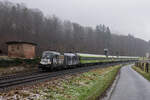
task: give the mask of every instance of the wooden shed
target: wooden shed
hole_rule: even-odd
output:
[[[35,43],[25,42],[11,41],[6,43],[8,46],[8,57],[15,58],[23,58],[30,59],[34,58],[36,54],[35,55],[35,50],[36,44]]]

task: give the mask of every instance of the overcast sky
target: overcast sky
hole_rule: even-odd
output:
[[[86,26],[90,26],[94,27],[98,24],[104,24],[110,27],[113,32],[119,34],[123,34],[128,35],[126,34],[130,33],[136,37],[138,37],[146,40],[150,40],[150,0],[8,0],[19,3],[21,2],[25,3],[27,7],[32,8],[38,8],[46,15],[55,15],[61,19],[64,20],[69,20],[73,22],[76,22],[82,25]],[[6,0],[1,0],[4,1]]]

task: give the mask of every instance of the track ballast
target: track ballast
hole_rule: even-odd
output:
[[[85,67],[81,67],[73,69],[61,70],[62,71],[50,72],[37,72],[19,75],[10,76],[0,77],[0,91],[8,90],[18,87],[16,86],[21,86],[26,85],[33,84],[35,83],[44,81],[49,80],[53,77],[56,77],[61,76],[59,77],[69,74],[73,74],[77,73],[86,72],[92,69],[99,68],[100,68],[116,65],[120,63],[114,63],[112,64],[104,64],[92,66]]]

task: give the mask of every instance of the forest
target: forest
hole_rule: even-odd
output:
[[[100,23],[94,28],[93,27],[89,27],[83,26],[77,23],[73,22],[67,20],[63,21],[59,18],[53,15],[46,16],[38,9],[32,9],[28,8],[23,4],[15,4],[7,1],[7,2],[0,1],[0,53],[5,54],[7,54],[7,47],[6,42],[9,41],[21,41],[32,42],[37,44],[37,48],[36,51],[38,56],[40,55],[42,51],[47,50],[52,50],[57,51],[62,53],[67,52],[78,52],[96,54],[104,54],[104,50],[106,47],[109,51],[109,54],[112,55],[133,56],[145,56],[145,53],[150,51],[150,43],[142,39],[138,38],[135,37],[130,34],[128,35],[118,35],[114,33],[112,33],[109,27]]]

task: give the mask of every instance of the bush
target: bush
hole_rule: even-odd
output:
[[[30,64],[34,65],[39,63],[40,59],[38,58],[34,58],[36,59],[25,59],[22,61],[26,64]]]
[[[5,59],[0,60],[0,67],[6,67],[15,66],[23,64],[34,65],[38,64],[40,60],[39,58],[31,59],[22,59],[14,58],[16,59],[7,60],[3,60]]]

